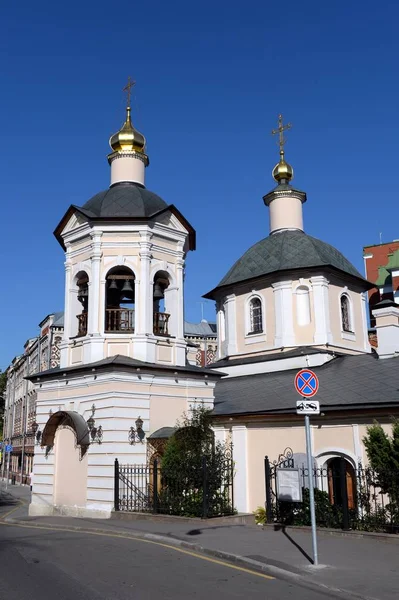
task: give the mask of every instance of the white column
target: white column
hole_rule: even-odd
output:
[[[217,354],[219,359],[223,358],[226,354],[225,343],[225,316],[222,304],[221,302],[217,302],[216,308],[217,312]]]
[[[71,284],[72,261],[70,257],[71,249],[70,245],[67,245],[66,250],[66,259],[64,264],[65,268],[65,289],[64,312],[64,328],[63,339],[60,345],[60,366],[64,367],[68,366],[68,345],[71,334],[70,304]]]
[[[99,335],[99,321],[100,299],[100,276],[101,254],[101,232],[91,232],[92,242],[91,267],[91,277],[89,281],[90,286],[89,289],[88,314],[88,333],[92,335]]]
[[[249,496],[248,481],[248,459],[247,436],[247,428],[243,425],[232,426],[233,457],[235,465],[235,476],[233,481],[234,489],[234,505],[238,512],[245,513],[249,512],[249,504],[248,500]]]
[[[137,334],[153,334],[152,312],[153,310],[152,293],[150,296],[150,272],[151,250],[151,245],[150,240],[152,236],[145,233],[146,234],[141,234],[142,238],[139,244],[140,248],[139,257],[140,255],[140,271],[139,296],[136,302],[136,310],[138,312]]]
[[[226,329],[227,355],[231,356],[237,353],[236,332],[236,298],[234,294],[231,294],[226,297],[224,305],[226,322]]]
[[[368,329],[367,312],[368,308],[367,301],[367,292],[363,292],[361,295],[361,306],[362,318],[363,336],[363,340],[364,350],[367,352],[371,352],[370,344],[368,334]]]
[[[314,343],[317,344],[324,345],[332,342],[333,340],[330,323],[329,292],[329,281],[323,276],[315,276],[310,279],[312,285],[313,295],[314,316],[315,324]]]
[[[176,296],[177,303],[176,307],[177,315],[177,319],[176,336],[179,340],[184,338],[184,268],[185,264],[184,257],[184,253],[181,251],[179,256],[176,261],[176,275],[177,297]]]
[[[295,345],[295,339],[293,315],[293,304],[292,281],[288,280],[272,284],[274,296],[275,318],[275,347],[289,347]]]

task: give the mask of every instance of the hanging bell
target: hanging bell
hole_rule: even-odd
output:
[[[153,296],[154,300],[159,300],[163,298],[164,296],[163,290],[158,282],[157,281],[154,285],[154,287]]]
[[[122,291],[123,294],[131,294],[133,291],[133,289],[129,280],[125,280],[121,291]]]
[[[117,290],[118,288],[115,278],[114,280],[113,278],[110,284],[108,289],[111,290]]]
[[[134,296],[134,291],[131,284],[129,280],[125,280],[121,291],[121,302],[127,301],[131,302]]]

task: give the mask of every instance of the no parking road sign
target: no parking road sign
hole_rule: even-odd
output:
[[[319,382],[317,377],[315,373],[308,369],[303,369],[297,373],[295,377],[295,388],[298,393],[303,397],[308,398],[312,397],[318,392],[319,386]]]

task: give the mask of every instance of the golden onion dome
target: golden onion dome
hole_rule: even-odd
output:
[[[279,183],[282,181],[289,182],[293,178],[294,174],[293,168],[285,160],[284,155],[284,151],[280,151],[280,160],[278,164],[273,168],[272,174],[273,178]]]
[[[121,129],[110,138],[110,146],[114,152],[124,152],[135,151],[145,153],[145,149],[146,141],[143,135],[133,127],[131,120],[131,109],[129,105],[126,109],[126,119]]]

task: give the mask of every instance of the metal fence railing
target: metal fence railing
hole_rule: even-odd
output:
[[[168,477],[163,474],[160,466],[156,460],[150,465],[121,465],[117,458],[115,462],[114,483],[114,511],[124,511],[158,513],[185,516],[207,518],[234,514],[233,480],[234,472],[232,458],[226,459],[222,466],[218,465],[217,475],[210,460],[202,457],[201,463],[184,477]]]
[[[312,468],[312,474],[315,491],[316,520],[319,526],[338,528],[399,533],[399,471],[375,470],[369,467],[359,466],[355,469],[344,457],[338,457],[322,468]],[[308,481],[310,473],[306,467],[294,465],[293,455],[288,448],[274,463],[270,463],[268,457],[265,457],[266,515],[268,522],[276,522],[288,525],[310,525]],[[302,494],[302,502],[280,501],[277,490],[278,469],[289,469],[298,467]]]

